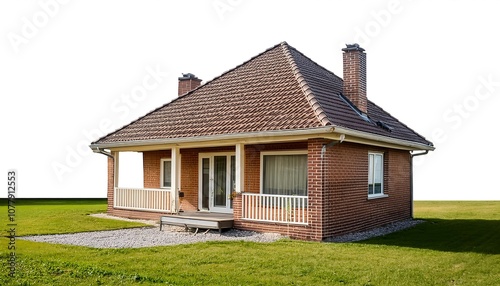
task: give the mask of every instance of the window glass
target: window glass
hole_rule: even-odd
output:
[[[369,154],[369,160],[368,177],[368,191],[369,195],[372,195],[374,193],[373,190],[373,166],[374,156],[373,154]]]
[[[263,155],[263,194],[289,195],[294,195],[307,196],[307,154],[301,154],[299,155]]]
[[[368,182],[368,195],[376,195],[383,194],[383,154],[370,153],[369,156]]]
[[[171,187],[171,161],[169,160],[164,160],[163,163],[163,178],[162,187]]]

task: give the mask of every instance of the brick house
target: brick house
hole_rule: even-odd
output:
[[[184,74],[179,80],[179,96],[174,100],[94,142],[90,146],[94,151],[108,156],[108,213],[122,217],[159,219],[161,215],[187,212],[226,213],[232,216],[235,228],[286,234],[294,238],[320,241],[326,238],[368,229],[394,222],[412,218],[412,157],[434,150],[433,144],[369,100],[366,95],[366,53],[356,43],[343,49],[344,80],[327,70],[288,44],[284,41],[204,84],[194,74]],[[142,189],[125,188],[119,185],[118,161],[120,152],[143,152],[144,185]]]

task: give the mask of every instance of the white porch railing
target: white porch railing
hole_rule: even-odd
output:
[[[158,212],[172,212],[175,208],[175,200],[171,190],[163,189],[150,189],[146,188],[142,189],[138,188],[115,188],[114,197],[114,207],[118,208],[134,210],[140,210]]]
[[[243,193],[242,196],[242,219],[258,221],[273,222],[295,224],[302,224],[306,225],[308,223],[307,218],[308,209],[307,202],[307,196],[272,195],[263,194]]]

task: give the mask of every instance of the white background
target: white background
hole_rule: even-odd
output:
[[[342,48],[345,43],[357,42],[366,49],[368,62],[368,97],[407,125],[434,142],[438,150],[417,160],[415,170],[415,200],[500,200],[498,179],[500,156],[497,146],[500,100],[500,68],[499,5],[493,1],[253,1],[238,0],[176,1],[13,1],[0,1],[0,89],[1,171],[16,167],[19,173],[19,197],[106,197],[106,156],[92,153],[86,146],[97,137],[122,126],[177,97],[177,78],[183,73],[190,72],[207,81],[236,66],[281,41],[285,41],[337,75],[342,76]],[[122,184],[141,185],[140,158],[131,156],[128,165],[137,167],[121,171]],[[145,89],[144,78],[149,78],[146,93],[136,93]],[[152,71],[158,75],[156,82],[150,78]]]

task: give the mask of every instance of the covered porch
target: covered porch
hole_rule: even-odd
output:
[[[180,216],[184,212],[224,213],[233,217],[233,228],[263,232],[273,232],[308,240],[319,240],[323,239],[322,216],[325,211],[323,198],[324,174],[329,173],[323,166],[323,161],[332,155],[333,149],[325,147],[335,139],[340,139],[340,135],[331,133],[331,129],[322,128],[317,130],[266,132],[258,136],[228,135],[212,137],[188,138],[173,139],[168,142],[164,140],[116,144],[112,143],[94,146],[94,151],[108,156],[108,213],[112,215],[133,218],[159,220],[163,216]],[[142,186],[131,188],[121,183],[120,158],[121,152],[138,152],[142,157],[143,179]],[[129,174],[123,176],[135,176]]]
[[[166,217],[178,216],[181,220],[187,213],[192,214],[196,212],[229,215],[239,220],[261,223],[308,225],[309,200],[307,195],[295,194],[271,194],[263,193],[261,179],[263,175],[261,170],[262,152],[268,149],[257,145],[239,143],[229,146],[189,146],[150,148],[141,150],[117,149],[112,151],[113,176],[112,190],[108,190],[108,198],[112,199],[110,211],[120,214],[123,209],[126,216]],[[131,188],[120,185],[120,153],[131,151],[143,153],[144,183],[143,188]],[[293,150],[304,149],[297,153],[307,155],[307,141],[291,144]],[[295,150],[286,154],[295,154]],[[307,171],[307,159],[304,167]]]
[[[184,212],[202,211],[207,212],[233,214],[233,199],[236,193],[241,193],[243,188],[244,164],[244,145],[239,145],[229,146],[176,147],[158,146],[146,148],[120,148],[111,151],[112,163],[108,168],[113,170],[113,178],[108,177],[108,198],[112,198],[112,205],[108,205],[114,210],[121,210],[134,211],[136,216],[144,212],[162,214],[177,214]],[[127,183],[123,183],[121,169],[125,167],[120,159],[124,152],[138,152],[142,158],[142,186],[128,187]],[[125,173],[124,176],[140,176],[136,174]]]

